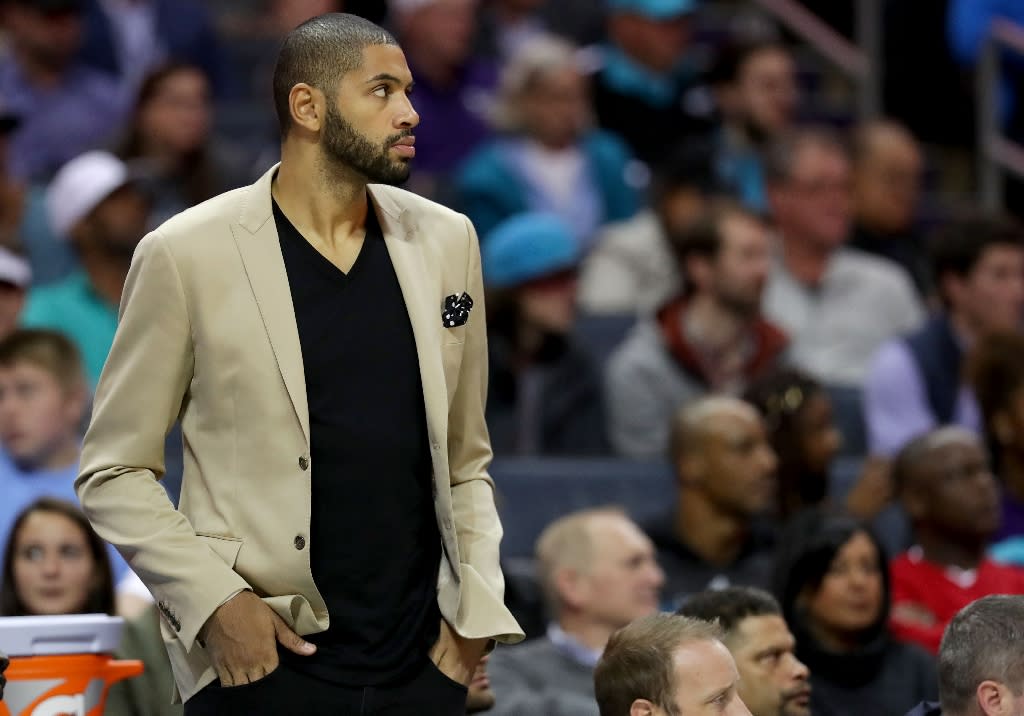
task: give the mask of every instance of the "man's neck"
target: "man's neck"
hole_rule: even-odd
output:
[[[788,272],[800,283],[809,287],[817,287],[822,283],[834,252],[816,247],[810,242],[789,237],[784,233],[780,233],[783,250],[783,262]]]
[[[974,544],[954,541],[925,529],[918,530],[917,543],[921,547],[924,559],[934,564],[947,567],[954,567],[965,570],[977,568],[983,560],[986,546],[984,540],[979,540]]]
[[[567,635],[586,648],[595,651],[602,651],[616,629],[594,621],[582,614],[574,613],[562,614],[558,622],[559,628]]]
[[[98,252],[87,251],[80,254],[80,260],[92,288],[108,305],[119,306],[130,263],[130,256],[123,261]]]
[[[734,516],[716,509],[713,504],[696,491],[683,488],[679,498],[674,528],[675,537],[709,565],[725,566],[734,562],[739,555],[749,535],[749,525]]]
[[[328,166],[309,157],[298,156],[290,160],[286,144],[283,158],[272,186],[272,196],[282,211],[306,239],[322,244],[332,251],[348,237],[363,235],[368,208],[367,187],[365,180],[339,167]]]
[[[720,351],[736,344],[739,338],[749,327],[751,320],[749,316],[743,316],[721,305],[713,296],[702,294],[693,297],[687,305],[683,319],[685,323],[684,327],[691,338],[695,336],[705,351]]]

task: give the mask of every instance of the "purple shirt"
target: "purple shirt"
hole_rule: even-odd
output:
[[[895,339],[883,345],[873,358],[864,386],[864,407],[867,426],[869,451],[871,455],[893,456],[911,439],[938,426],[930,407],[924,382],[914,358],[903,339]],[[952,423],[981,434],[980,412],[972,390],[962,383],[958,391]]]
[[[437,175],[450,173],[485,139],[493,135],[485,117],[497,85],[497,69],[493,64],[482,60],[474,60],[464,68],[456,86],[442,89],[431,86],[426,78],[411,68],[417,84],[411,100],[422,122],[416,129],[416,156],[413,166],[415,172]]]
[[[22,124],[10,138],[8,168],[12,176],[22,181],[45,182],[66,162],[85,151],[101,146],[116,136],[125,117],[125,101],[116,81],[104,74],[83,66],[71,67],[56,87],[40,88],[30,84],[14,57],[8,54],[0,59],[0,94],[9,109],[22,117]]]

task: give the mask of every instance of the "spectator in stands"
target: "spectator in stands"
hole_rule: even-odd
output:
[[[491,688],[487,668],[490,656],[486,655],[481,658],[467,692],[466,713],[468,715],[490,711],[495,704],[496,699]]]
[[[175,63],[160,67],[143,79],[127,134],[118,151],[121,160],[144,169],[145,180],[140,182],[151,202],[150,226],[155,226],[179,212],[223,192],[247,183],[246,169],[239,157],[229,152],[223,139],[213,143],[211,135],[213,106],[207,78],[197,66]]]
[[[730,587],[719,590],[706,590],[687,601],[677,612],[684,616],[717,623],[723,631],[723,641],[734,658],[740,677],[738,694],[753,716],[808,716],[811,691],[808,681],[809,670],[795,655],[795,640],[782,616],[781,607],[772,595],[755,587]]]
[[[800,129],[774,144],[766,155],[766,177],[770,210],[778,236],[779,250],[775,267],[767,287],[763,306],[766,317],[780,325],[791,338],[791,360],[828,385],[860,386],[872,356],[883,341],[916,328],[924,318],[921,305],[909,277],[902,269],[875,257],[844,247],[850,233],[851,211],[851,174],[845,149],[834,136],[819,128]]]
[[[975,347],[969,366],[970,381],[978,400],[995,467],[1002,489],[1002,514],[1000,526],[993,538],[992,554],[997,559],[1024,565],[1024,463],[1024,343],[1024,335],[1019,332],[990,334]]]
[[[80,446],[80,428],[86,413],[87,389],[79,355],[74,345],[62,334],[44,330],[18,330],[0,341],[0,496],[0,548],[19,512],[39,497],[51,496],[77,503],[73,484],[77,475]],[[127,573],[127,567],[122,557],[111,547],[108,551],[117,577]]]
[[[946,716],[1013,716],[1024,712],[1024,663],[1020,644],[1024,643],[1024,600],[1020,596],[994,595],[976,600],[959,611],[951,621],[942,639],[938,660],[939,694],[942,714]],[[931,703],[916,713],[922,716],[939,713]]]
[[[884,550],[872,533],[853,518],[817,511],[807,511],[792,520],[780,542],[774,587],[786,620],[797,641],[796,655],[811,670],[811,714],[870,714],[874,716],[901,716],[920,700],[936,698],[935,666],[930,655],[918,647],[899,642],[889,634],[890,586]]]
[[[841,447],[843,439],[834,419],[832,399],[820,383],[799,369],[784,367],[769,374],[754,382],[743,395],[744,399],[759,409],[765,420],[771,444],[778,458],[779,516],[784,520],[805,509],[818,507],[833,498],[830,476]],[[846,510],[863,519],[873,518],[891,498],[891,489],[888,460],[873,458],[865,462],[859,476],[843,497]]]
[[[8,168],[13,177],[21,181],[45,182],[63,164],[79,154],[109,140],[124,118],[124,99],[115,81],[104,73],[79,63],[75,58],[82,40],[84,0],[4,0],[0,5],[0,24],[10,40],[7,55],[0,55],[0,96],[23,121],[10,138]]]
[[[390,0],[389,11],[396,35],[404,51],[416,83],[416,110],[425,121],[416,129],[416,166],[409,187],[418,193],[449,203],[454,200],[448,181],[455,170],[491,133],[487,117],[498,83],[498,68],[489,60],[472,56],[473,41],[477,26],[476,16],[478,0]]]
[[[707,397],[690,402],[678,412],[672,424],[671,457],[678,489],[675,510],[646,529],[658,549],[658,560],[666,574],[665,605],[672,609],[678,608],[688,597],[705,589],[734,585],[767,587],[770,583],[774,530],[771,521],[766,518],[776,501],[775,456],[767,440],[762,420],[753,407],[733,397]]]
[[[600,378],[588,355],[575,345],[570,333],[575,314],[576,273],[580,252],[567,227],[559,218],[548,214],[527,213],[508,219],[482,240],[482,266],[487,298],[490,371],[486,418],[495,454],[603,454],[608,450]]]
[[[670,421],[680,406],[706,393],[739,394],[752,379],[775,367],[787,347],[787,336],[761,316],[761,296],[768,278],[770,263],[770,237],[764,222],[737,204],[724,203],[714,205],[687,229],[671,237],[676,262],[684,276],[684,294],[661,307],[654,316],[639,323],[609,360],[606,379],[609,410],[609,433],[617,453],[636,458],[659,458],[668,447]]]
[[[0,583],[0,616],[59,615],[95,613],[114,614],[114,593],[111,567],[102,541],[92,529],[87,519],[73,503],[50,497],[43,497],[33,502],[17,515],[9,533],[5,533],[6,545],[4,549],[3,574]]]
[[[899,495],[912,521],[916,545],[892,561],[893,599],[892,627],[897,636],[921,644],[934,653],[938,650],[943,629],[957,611],[975,599],[994,593],[1024,594],[1024,570],[1017,567],[996,564],[986,556],[986,545],[999,527],[1000,511],[998,486],[990,470],[984,448],[976,434],[957,427],[944,427],[914,439],[900,452],[893,469]]]
[[[654,166],[650,192],[650,206],[642,210],[631,219],[605,228],[581,269],[579,296],[581,309],[590,314],[644,314],[652,312],[682,292],[682,282],[669,237],[682,232],[703,213],[709,200],[719,189],[713,170],[713,158],[707,146],[695,143],[674,150]]]
[[[82,268],[62,281],[35,288],[30,291],[22,319],[24,326],[53,328],[68,335],[82,354],[90,384],[95,385],[107,356],[117,326],[117,310],[133,251],[145,232],[148,218],[148,205],[142,193],[132,182],[125,164],[108,152],[92,151],[77,157],[62,168],[48,189],[47,207],[54,230],[73,244]]]
[[[702,620],[667,614],[659,614],[638,620],[618,632],[612,637],[595,673],[595,692],[601,716],[751,716],[738,693],[740,677],[734,660],[722,641],[719,627]]]
[[[521,52],[524,45],[536,38],[549,33],[545,9],[552,4],[546,0],[489,0],[480,4],[480,15],[476,40],[476,50],[480,55],[492,58],[503,64],[507,63]]]
[[[931,248],[933,273],[944,308],[913,334],[885,343],[872,362],[865,386],[865,405],[870,449],[873,454],[892,455],[911,439],[939,425],[953,423],[977,432],[982,428],[976,401],[964,375],[965,352],[988,332],[1019,329],[1024,312],[1024,230],[1007,220],[979,217],[956,222],[937,234]]]
[[[690,134],[696,123],[683,109],[683,93],[692,80],[692,68],[687,66],[693,15],[697,5],[696,0],[609,0],[607,27],[608,42],[602,50],[602,67],[596,78],[594,102],[599,124],[623,137],[642,161],[652,163],[668,149]]]
[[[723,123],[716,137],[716,170],[722,183],[751,210],[763,214],[768,209],[764,178],[763,153],[769,144],[792,129],[799,96],[795,62],[788,48],[774,39],[727,46],[712,69],[710,79]]]
[[[20,255],[0,245],[0,340],[4,339],[17,328],[20,315],[23,309],[27,291],[32,281],[32,273],[28,262]]]
[[[547,527],[538,539],[536,549],[539,578],[553,619],[545,636],[514,647],[494,651],[489,668],[496,703],[494,715],[543,714],[562,716],[589,716],[594,713],[593,671],[611,634],[638,618],[657,612],[664,575],[657,564],[652,543],[625,514],[612,508],[577,512],[561,518]]]
[[[552,36],[541,36],[525,41],[503,72],[495,123],[506,135],[481,145],[458,171],[458,203],[473,222],[478,233],[484,237],[501,221],[523,211],[549,211],[561,217],[584,252],[594,244],[598,229],[607,222],[629,219],[637,209],[639,198],[635,180],[630,184],[631,155],[628,149],[616,135],[590,128],[588,92],[575,47]]]
[[[20,125],[20,117],[16,114],[0,100],[0,247],[12,248],[19,245],[18,231],[22,218],[26,197],[25,186],[8,174],[8,151],[9,139],[14,130]]]
[[[86,31],[80,57],[84,63],[120,78],[126,95],[133,96],[144,78],[164,62],[186,63],[200,68],[217,94],[222,96],[231,92],[230,73],[208,4],[199,0],[85,0],[87,6]]]
[[[922,150],[913,135],[898,122],[876,119],[858,127],[853,136],[853,170],[854,224],[850,246],[889,260],[902,267],[913,280],[919,294],[924,298],[929,290],[924,240],[915,223],[924,165]]]

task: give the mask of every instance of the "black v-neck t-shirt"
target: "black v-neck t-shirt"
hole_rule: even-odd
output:
[[[310,419],[310,469],[302,474],[312,480],[311,535],[308,543],[313,577],[326,602],[330,618],[328,631],[305,637],[319,647],[314,657],[287,656],[289,664],[318,677],[356,687],[393,683],[414,674],[439,632],[440,617],[435,590],[442,551],[432,492],[432,469],[417,348],[405,300],[371,201],[368,209],[364,244],[347,275],[334,265],[300,234],[274,202],[274,215],[293,301],[302,354]]]

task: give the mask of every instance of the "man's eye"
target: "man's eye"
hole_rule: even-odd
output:
[[[373,92],[376,96],[383,98],[387,97],[389,93],[389,88],[383,85],[374,89]]]

